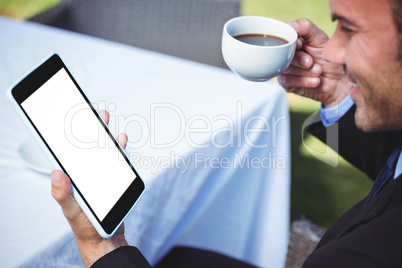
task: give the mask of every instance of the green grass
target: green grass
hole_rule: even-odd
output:
[[[348,209],[364,197],[369,191],[372,183],[367,179],[365,175],[340,158],[335,153],[329,154],[327,161],[337,161],[338,165],[333,167],[312,156],[306,149],[301,139],[302,125],[309,115],[318,109],[319,103],[289,93],[288,97],[291,114],[292,175],[291,192],[291,219],[294,220],[303,216],[321,226],[328,227]],[[309,18],[330,36],[335,29],[335,25],[330,19],[330,13],[327,0],[243,0],[241,4],[241,15],[254,15],[271,17],[283,21],[288,21],[303,18]],[[61,0],[0,0],[0,14],[21,19],[26,19],[58,3]],[[322,150],[322,143],[313,137],[309,137],[304,141],[310,146]]]
[[[61,0],[0,0],[0,15],[3,15],[20,19],[26,19],[51,7],[57,4]]]
[[[334,152],[327,155],[326,160],[338,164],[334,167],[329,165],[320,160],[307,151],[302,140],[302,125],[309,115],[309,114],[298,112],[291,112],[291,133],[292,163],[291,202],[291,219],[292,221],[303,216],[321,226],[327,228],[333,224],[343,213],[367,195],[370,190],[372,183],[363,173],[352,166],[340,157]],[[314,137],[310,135],[304,141],[308,147],[313,148],[319,152],[323,152],[325,147],[323,143]]]
[[[328,0],[242,0],[240,13],[243,15],[250,15],[265,16],[284,21],[289,21],[304,18],[308,18],[325,31],[328,35],[332,34],[335,28],[335,24],[331,21]]]

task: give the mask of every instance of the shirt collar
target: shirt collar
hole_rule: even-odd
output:
[[[402,149],[401,152],[399,156],[399,159],[398,159],[394,174],[394,179],[395,179],[402,174]]]

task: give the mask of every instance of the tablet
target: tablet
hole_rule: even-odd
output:
[[[110,238],[122,223],[145,190],[145,185],[132,165],[117,141],[113,137],[107,126],[91,104],[59,56],[55,54],[48,59],[13,87],[7,91],[7,98],[31,133],[54,167],[63,171],[69,176],[72,184],[74,197],[90,221],[101,236],[105,238]]]

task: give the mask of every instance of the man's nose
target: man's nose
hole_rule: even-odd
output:
[[[346,57],[345,41],[339,33],[337,29],[333,36],[330,38],[326,45],[324,49],[323,54],[324,59],[332,63],[340,65],[345,65],[345,55]]]

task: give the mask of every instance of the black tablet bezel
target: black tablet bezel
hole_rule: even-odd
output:
[[[131,184],[101,222],[85,198],[81,193],[79,189],[75,184],[73,178],[70,178],[71,182],[89,209],[106,233],[110,235],[134,205],[145,189],[145,186],[142,180],[117,142],[99,115],[96,111],[58,55],[54,54],[26,77],[11,90],[12,95],[30,122],[57,162],[64,172],[68,175],[68,171],[64,169],[62,164],[49,146],[24,109],[22,108],[21,103],[25,100],[52,77],[61,69],[64,68],[80,93],[94,113],[119,150],[121,154],[136,176],[134,180]]]

